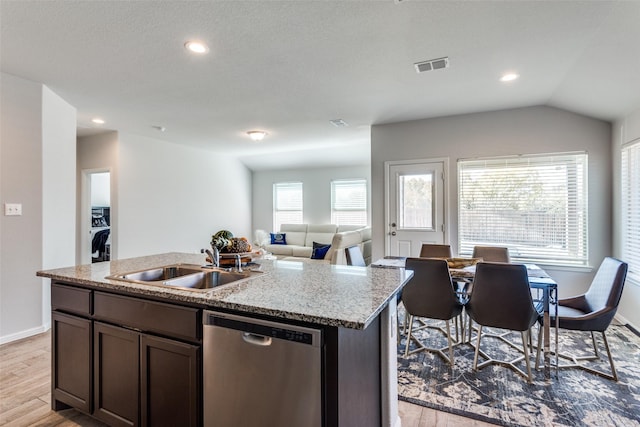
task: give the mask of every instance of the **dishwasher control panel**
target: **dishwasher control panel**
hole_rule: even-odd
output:
[[[247,333],[310,345],[318,346],[321,345],[320,340],[320,335],[318,330],[307,330],[307,328],[295,326],[290,326],[273,322],[262,321],[258,319],[248,319],[238,320],[236,316],[230,315],[226,316],[219,313],[207,313],[205,320],[205,325],[216,326],[240,331]]]

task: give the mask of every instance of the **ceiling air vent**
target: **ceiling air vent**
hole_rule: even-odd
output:
[[[449,57],[442,57],[444,58],[439,58],[426,61],[419,62],[414,64],[417,73],[422,73],[428,71],[442,69],[449,67]]]
[[[348,125],[349,124],[342,119],[332,119],[334,120],[330,120],[330,123],[337,127],[347,127]]]

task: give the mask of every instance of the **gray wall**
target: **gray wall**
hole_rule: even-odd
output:
[[[589,260],[591,265],[597,267],[604,257],[611,254],[611,127],[609,123],[549,107],[542,106],[455,116],[373,126],[371,141],[373,259],[384,256],[385,219],[384,214],[384,161],[395,160],[449,158],[448,187],[450,204],[448,212],[448,229],[453,251],[457,253],[457,160],[466,158],[507,155],[579,151],[588,151],[589,173]],[[560,284],[560,295],[567,295],[586,289],[593,273],[588,269],[565,269],[548,267],[548,271]]]
[[[614,160],[614,198],[613,202],[614,212],[614,256],[621,256],[621,225],[622,221],[621,214],[620,181],[621,183],[620,162],[620,149],[622,145],[640,138],[640,108],[614,124],[613,133],[612,156]],[[640,284],[627,279],[620,304],[618,314],[622,319],[634,325],[636,329],[640,328],[640,290]],[[637,187],[635,191],[640,191]]]
[[[371,217],[371,197],[370,170],[369,166],[353,166],[347,167],[267,171],[257,171],[253,173],[253,230],[260,229],[268,231],[278,231],[273,229],[273,184],[279,182],[303,182],[303,222],[311,224],[331,224],[331,181],[337,179],[367,179],[368,185],[368,192],[367,190],[369,222]]]
[[[48,326],[49,294],[45,281],[34,274],[40,269],[73,265],[75,254],[75,140],[76,114],[75,109],[43,85],[6,74],[0,74],[0,155],[1,195],[2,203],[22,203],[23,216],[0,216],[0,343],[17,339],[46,330]]]

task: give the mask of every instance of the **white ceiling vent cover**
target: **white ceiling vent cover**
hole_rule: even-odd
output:
[[[334,120],[330,120],[330,123],[337,127],[347,127],[348,125],[348,123],[342,119],[332,119]]]
[[[440,58],[414,63],[415,68],[417,73],[423,73],[423,72],[435,70],[447,68],[449,67],[449,57]]]

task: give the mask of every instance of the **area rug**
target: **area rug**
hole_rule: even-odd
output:
[[[561,369],[556,377],[553,369],[551,381],[545,381],[542,370],[534,372],[534,382],[529,385],[522,376],[504,366],[490,365],[476,372],[472,370],[474,351],[467,343],[454,348],[455,368],[451,369],[438,355],[423,351],[404,358],[405,337],[398,346],[398,390],[400,399],[415,404],[499,425],[512,427],[535,426],[640,426],[640,337],[627,327],[611,325],[607,333],[619,378],[618,383],[578,369]],[[560,331],[560,352],[568,351],[580,355],[590,348],[591,339],[589,332]],[[493,356],[508,354],[515,355],[514,350],[496,339],[483,339],[481,347]],[[425,341],[433,346],[442,347],[446,345],[443,335],[431,330],[419,331]],[[602,341],[598,340],[601,351],[601,361],[592,362],[598,369],[607,371],[609,367]],[[516,343],[521,343],[519,333],[509,337]],[[412,342],[410,349],[416,348]],[[524,362],[519,366],[524,369]]]

